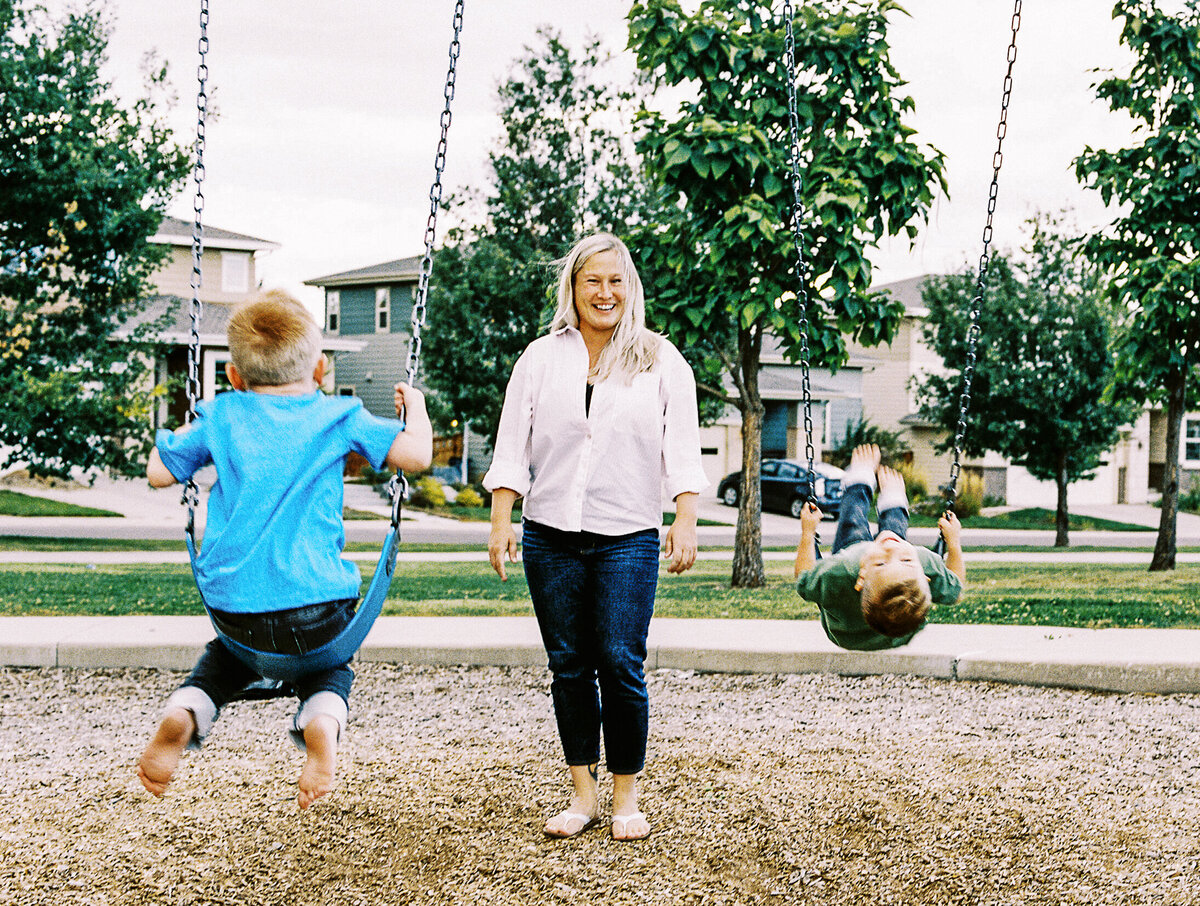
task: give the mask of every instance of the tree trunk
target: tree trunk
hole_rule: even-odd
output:
[[[740,340],[741,403],[742,473],[731,580],[731,588],[761,588],[766,582],[762,556],[761,501],[761,437],[765,411],[759,392],[758,380],[760,343],[750,333],[744,333]]]
[[[1185,390],[1187,369],[1186,365],[1171,370],[1167,383],[1167,428],[1160,523],[1156,544],[1149,571],[1174,570],[1176,563],[1176,532],[1179,484],[1179,459],[1182,423],[1185,412]]]
[[[1057,490],[1056,527],[1055,547],[1069,547],[1068,481],[1066,463],[1067,453],[1064,451],[1059,454],[1059,461],[1056,479]]]

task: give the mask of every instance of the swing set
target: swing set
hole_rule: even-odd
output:
[[[216,634],[239,659],[264,678],[285,683],[315,671],[335,667],[353,658],[379,615],[391,583],[400,539],[401,507],[407,493],[407,481],[399,470],[388,483],[392,518],[372,580],[350,623],[328,643],[301,656],[253,649],[225,635],[205,603]],[[799,117],[797,113],[794,14],[792,0],[783,0],[790,162],[792,233],[796,257],[796,294],[798,303],[805,449],[810,503],[814,501],[815,477],[809,343],[809,301],[807,287],[810,269],[805,257]],[[1015,0],[992,174],[987,205],[987,215],[967,336],[967,351],[949,481],[943,488],[947,512],[954,508],[970,402],[982,299],[986,286],[1002,155],[1023,0]],[[209,0],[200,0],[198,52],[197,128],[195,141],[190,330],[186,387],[188,424],[195,419],[200,392],[200,340],[204,194],[207,96]],[[420,361],[421,331],[426,319],[426,307],[454,94],[465,0],[456,0],[438,141],[417,291],[412,311],[410,344],[407,360],[407,381],[414,385]],[[199,501],[197,484],[190,477],[184,488],[182,502],[187,505],[186,542],[194,572],[196,567],[195,510]],[[945,553],[945,540],[939,537],[936,552]]]

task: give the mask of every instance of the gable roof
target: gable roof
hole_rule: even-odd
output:
[[[413,256],[302,281],[306,285],[324,287],[348,286],[403,282],[414,282],[419,278],[422,256]]]
[[[278,243],[210,226],[203,225],[203,243],[206,248],[233,250],[248,250],[252,251],[276,249],[280,247]],[[159,227],[150,241],[162,244],[180,246],[190,246],[192,241],[193,222],[165,215]]]
[[[933,275],[929,274],[923,274],[917,276],[889,283],[870,287],[873,292],[885,292],[904,305],[907,314],[914,315],[927,315],[927,307],[922,297],[921,288]]]

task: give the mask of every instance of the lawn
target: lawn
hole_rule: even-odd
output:
[[[1088,627],[1200,627],[1200,569],[1190,565],[1170,572],[1150,573],[1140,566],[995,564],[969,567],[969,595],[957,606],[934,609],[934,622],[1048,625]],[[81,615],[149,614],[199,614],[203,612],[187,566],[170,565],[88,566],[84,565],[0,565],[0,615],[64,614]],[[501,583],[484,561],[445,563],[400,563],[384,613],[395,615],[530,615],[528,593],[520,566],[509,568],[509,582]],[[769,562],[767,587],[751,590],[729,588],[729,563],[703,561],[682,577],[661,576],[656,614],[672,617],[816,619],[816,609],[794,593],[788,563]],[[364,565],[364,578],[369,578],[370,566]]]
[[[8,516],[51,517],[119,517],[123,514],[106,510],[80,506],[4,489],[0,489],[0,515]]]

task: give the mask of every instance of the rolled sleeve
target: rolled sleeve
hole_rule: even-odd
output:
[[[670,500],[683,493],[701,493],[710,482],[702,467],[700,448],[698,410],[694,377],[689,365],[672,345],[664,356],[666,360],[662,381],[665,394],[662,468],[664,485]]]
[[[159,429],[156,434],[156,447],[163,464],[175,479],[180,482],[186,482],[197,471],[213,461],[203,417],[205,409],[199,408],[198,412],[199,418],[177,433],[164,429]]]
[[[398,435],[405,427],[399,420],[376,416],[366,410],[359,401],[357,408],[352,411],[347,423],[347,443],[348,447],[366,458],[374,470],[382,468],[393,443]]]
[[[489,491],[508,487],[522,497],[528,493],[531,483],[531,444],[533,420],[533,389],[531,380],[529,357],[527,352],[518,359],[507,386],[491,464],[483,480],[483,487]]]

